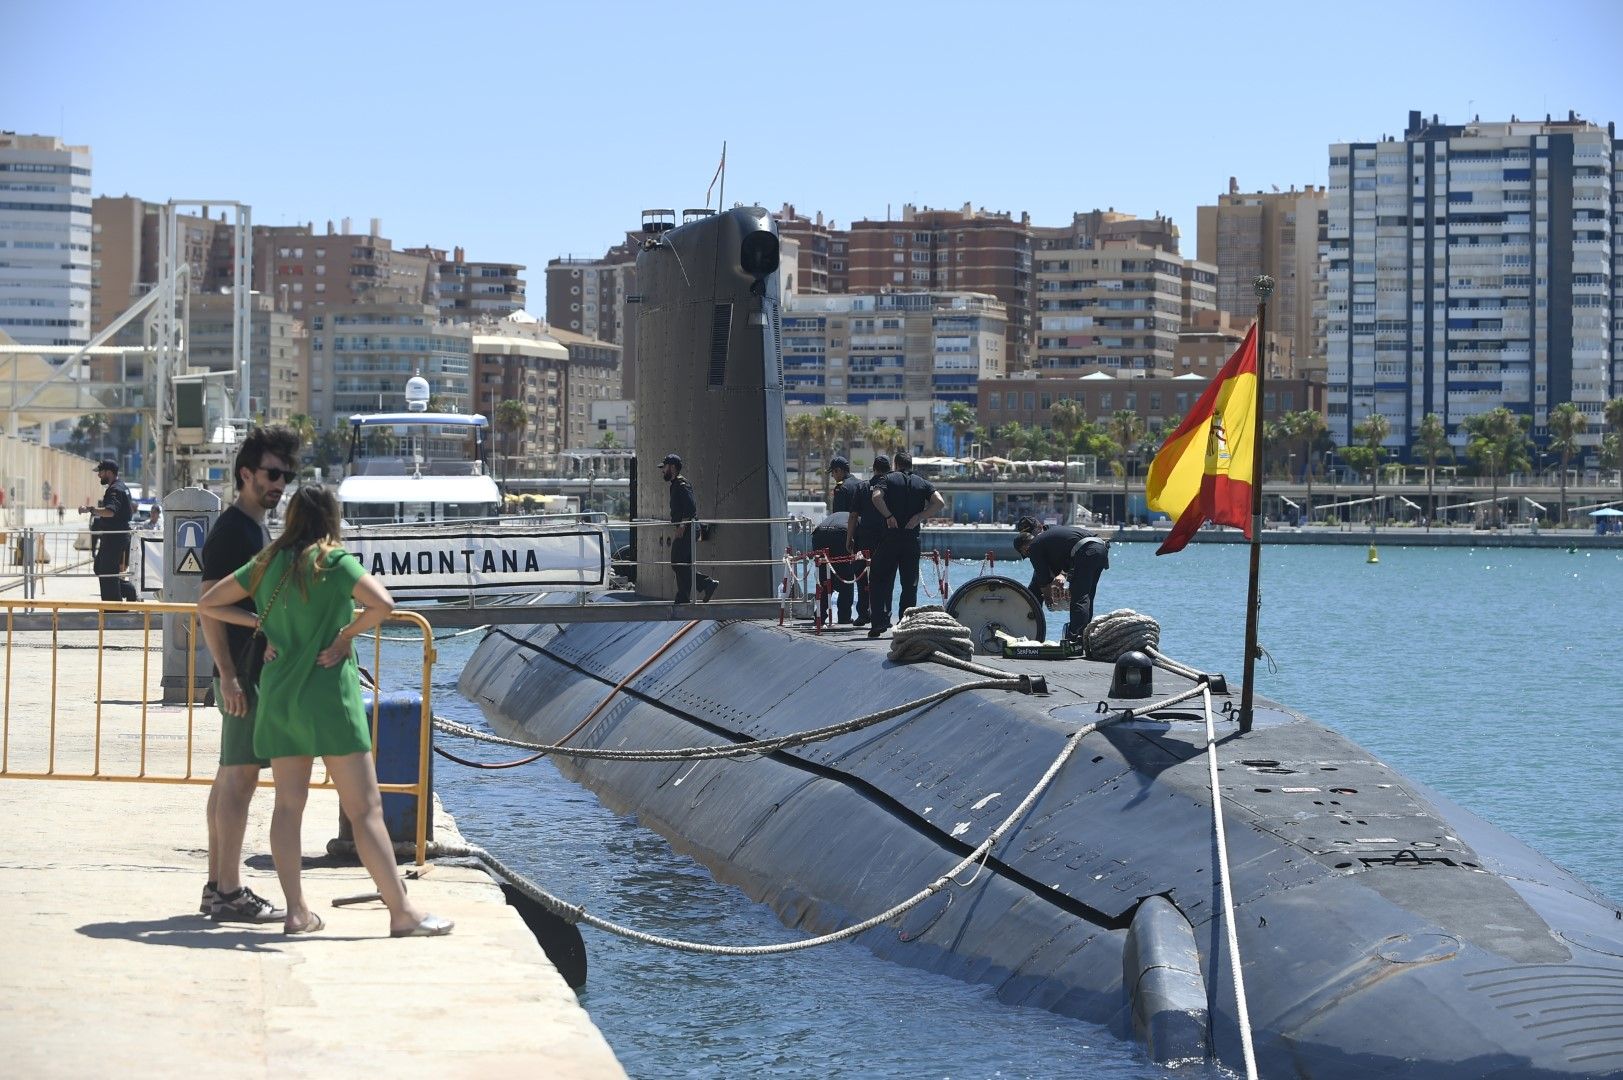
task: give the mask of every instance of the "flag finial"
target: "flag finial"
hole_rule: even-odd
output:
[[[1273,277],[1266,275],[1261,275],[1254,279],[1253,288],[1259,302],[1267,302],[1277,283]]]

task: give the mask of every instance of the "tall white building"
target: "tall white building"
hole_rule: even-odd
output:
[[[1610,124],[1604,127],[1576,118],[1446,125],[1412,111],[1404,136],[1373,143],[1341,143],[1329,147],[1328,266],[1326,303],[1327,403],[1332,437],[1345,445],[1362,418],[1377,411],[1392,424],[1388,445],[1405,454],[1421,419],[1430,412],[1442,417],[1455,444],[1463,446],[1462,420],[1500,406],[1532,418],[1534,439],[1544,440],[1550,407],[1571,400],[1591,421],[1585,442],[1599,444],[1603,402],[1623,390],[1623,273],[1623,233],[1616,226],[1623,202],[1623,151]]]
[[[57,137],[0,132],[0,328],[21,344],[53,346],[80,345],[89,341],[92,273],[91,156],[88,146],[67,146]]]

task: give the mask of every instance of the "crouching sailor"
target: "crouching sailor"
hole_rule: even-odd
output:
[[[1107,541],[1083,529],[1071,526],[1054,526],[1037,533],[1027,530],[1019,531],[1014,546],[1019,556],[1030,561],[1034,572],[1028,588],[1041,599],[1050,585],[1058,579],[1068,577],[1070,593],[1070,621],[1065,631],[1065,640],[1080,645],[1085,629],[1092,618],[1095,592],[1101,575],[1109,566]]]

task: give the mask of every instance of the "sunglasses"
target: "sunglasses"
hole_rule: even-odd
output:
[[[275,482],[284,480],[289,481],[293,480],[297,474],[294,470],[271,467],[260,467],[256,471],[263,472],[271,482]]]

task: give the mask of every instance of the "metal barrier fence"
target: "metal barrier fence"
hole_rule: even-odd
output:
[[[196,653],[189,649],[185,704],[165,705],[154,678],[161,675],[161,617],[167,615],[185,617],[188,640],[200,632],[195,604],[139,602],[59,601],[0,599],[5,621],[3,707],[0,717],[0,779],[103,781],[203,785],[214,782],[218,723],[198,724]],[[423,865],[432,804],[429,765],[432,730],[432,669],[436,656],[431,626],[415,611],[396,611],[384,625],[407,624],[423,637],[416,784],[379,783],[380,792],[416,797],[415,862]],[[383,627],[373,631],[372,666],[373,679],[372,740],[376,752],[383,693]],[[96,612],[93,629],[63,628],[63,612]],[[112,629],[106,623],[109,612],[139,615],[140,629]],[[108,659],[140,651],[138,682],[131,661]],[[93,709],[83,708],[86,690],[93,690]],[[330,776],[311,785],[332,788]],[[128,695],[132,682],[139,693]]]
[[[53,578],[96,577],[92,559],[92,532],[84,527],[29,526],[13,528],[0,528],[0,594],[21,589],[22,598],[30,599],[41,594],[46,583]],[[130,537],[131,559],[135,559],[135,547],[147,533],[138,528],[124,533],[97,532],[97,536],[122,535]]]

